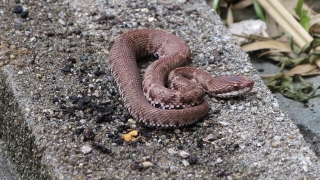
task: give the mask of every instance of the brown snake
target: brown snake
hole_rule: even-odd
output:
[[[237,76],[211,77],[207,72],[188,66],[190,62],[190,49],[186,42],[174,35],[161,30],[149,29],[135,29],[122,34],[114,43],[110,51],[108,61],[108,65],[111,70],[123,99],[125,105],[131,115],[139,122],[141,122],[150,127],[165,128],[185,126],[194,123],[204,117],[207,113],[209,109],[208,103],[203,96],[205,91],[216,97],[224,98],[228,98],[241,95],[251,90],[254,83],[252,79],[242,76]],[[142,82],[136,60],[148,55],[157,55],[158,59],[149,66],[146,70]],[[168,85],[172,89],[167,88]]]

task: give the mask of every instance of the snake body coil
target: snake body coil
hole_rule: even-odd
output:
[[[215,78],[210,76],[207,72],[188,66],[190,62],[190,51],[189,47],[183,40],[176,36],[165,31],[152,29],[135,29],[122,34],[115,42],[111,48],[108,60],[108,65],[114,77],[126,107],[131,115],[137,120],[150,127],[165,128],[185,126],[194,123],[205,116],[209,110],[207,101],[203,99],[204,90],[214,96],[222,98],[226,98],[238,96],[251,90],[254,83],[252,80],[243,76],[230,76]],[[160,58],[154,62],[147,68],[142,82],[136,60],[147,55],[156,55]],[[168,85],[171,89],[167,88]]]

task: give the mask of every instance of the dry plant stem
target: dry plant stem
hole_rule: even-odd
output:
[[[300,74],[300,76],[305,77],[315,76],[320,75],[320,72],[310,72],[308,73]],[[268,79],[272,78],[278,74],[265,74],[261,75],[260,73],[260,77],[263,79]]]
[[[273,17],[276,22],[286,31],[290,33],[293,37],[294,42],[300,47],[302,47],[306,44],[311,42],[313,39],[308,32],[305,31],[305,30],[295,19],[283,6],[278,0],[258,0],[261,6],[267,11],[269,15]],[[319,68],[320,66],[320,59],[318,59],[314,62],[316,63]]]
[[[299,47],[303,47],[306,44],[312,41],[313,38],[309,35],[310,34],[303,29],[303,28],[294,18],[282,5],[278,0],[258,0],[262,7],[277,21],[279,25],[283,27],[284,30],[288,32],[293,36],[293,40],[296,42]]]
[[[237,3],[232,6],[232,10],[244,9],[245,8],[253,4],[252,0],[243,0]]]

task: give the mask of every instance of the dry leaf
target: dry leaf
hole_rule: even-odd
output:
[[[244,9],[245,8],[253,4],[252,0],[243,0],[233,5],[232,10]]]
[[[227,18],[227,22],[228,26],[232,25],[234,21],[233,16],[232,9],[231,11],[232,7],[232,3],[228,8]]]
[[[273,40],[268,40],[266,41],[259,41],[255,42],[242,46],[242,50],[246,52],[258,50],[265,49],[274,49],[278,50],[282,52],[291,52],[291,48],[289,44],[284,42],[281,42]]]
[[[290,76],[292,76],[298,74],[304,74],[313,70],[317,68],[317,66],[313,64],[300,64],[302,65],[297,65],[285,74],[285,75]]]
[[[319,28],[319,24],[318,24],[320,21],[320,14],[316,15],[311,18],[310,24],[310,28],[311,28],[315,25],[318,25]]]

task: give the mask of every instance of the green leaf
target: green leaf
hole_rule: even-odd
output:
[[[305,0],[299,0],[297,4],[297,7],[295,9],[296,14],[300,17],[302,16],[302,8],[304,1]]]
[[[320,88],[320,86],[314,89],[312,83],[307,82],[300,76],[296,75],[291,77],[292,76],[287,76],[283,74],[278,74],[271,79],[268,85],[267,85],[270,90],[274,92],[279,92],[285,96],[285,97],[293,99],[300,102],[304,102],[310,100],[308,99],[314,98],[320,96],[317,92]]]
[[[309,24],[311,20],[310,16],[309,18],[308,15],[308,11],[303,9],[302,8],[304,1],[305,0],[299,0],[296,8],[295,9],[296,14],[300,17],[300,23],[303,28],[307,31],[309,31]]]
[[[216,11],[219,6],[219,1],[221,0],[214,0],[212,6],[213,10],[214,8]]]
[[[266,18],[265,17],[262,9],[259,3],[258,4],[258,0],[253,0],[253,4],[255,11],[258,16],[262,21],[266,22]]]

